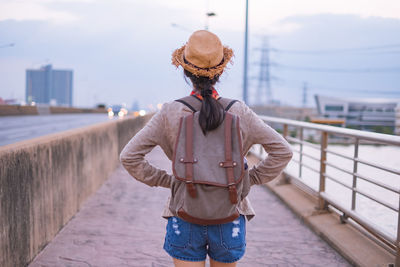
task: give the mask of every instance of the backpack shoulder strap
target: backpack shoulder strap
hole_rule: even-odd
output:
[[[239,100],[235,100],[227,98],[223,98],[221,97],[218,101],[221,103],[224,108],[225,111],[227,111],[231,108],[234,103],[238,101]]]
[[[179,102],[185,105],[189,108],[194,112],[200,110],[201,106],[202,100],[193,95],[189,96],[188,96],[175,100],[175,101]],[[221,104],[226,112],[227,111],[231,108],[234,103],[238,101],[239,100],[235,100],[227,98],[222,98],[222,97],[218,99],[218,100]]]
[[[174,100],[181,103],[185,105],[190,108],[193,112],[196,112],[195,108],[188,103],[181,99],[176,99],[178,100]]]
[[[200,110],[201,106],[201,100],[194,96],[187,96],[176,100],[175,101],[179,102],[185,105],[189,108],[194,112]]]

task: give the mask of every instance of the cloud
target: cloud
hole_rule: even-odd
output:
[[[0,71],[8,79],[0,79],[0,96],[10,97],[14,94],[19,97],[24,95],[24,74],[26,68],[38,67],[49,59],[55,68],[69,68],[74,70],[74,90],[75,104],[82,106],[90,106],[99,101],[108,101],[112,103],[127,101],[129,106],[134,100],[139,100],[140,104],[158,103],[178,98],[187,93],[188,87],[183,81],[181,69],[175,71],[170,60],[171,52],[186,41],[190,33],[179,28],[171,27],[173,22],[193,30],[204,27],[203,13],[204,5],[196,3],[191,8],[186,5],[176,8],[168,2],[159,3],[152,1],[99,0],[95,2],[69,0],[63,1],[36,0],[32,3],[43,5],[47,11],[61,11],[74,16],[78,20],[54,26],[53,20],[0,21],[0,35],[5,42],[16,42],[16,47],[1,50]],[[362,18],[358,15],[342,15],[320,14],[311,16],[307,15],[288,17],[259,25],[260,33],[272,33],[275,37],[270,40],[271,47],[301,50],[317,50],[390,44],[400,42],[399,37],[392,34],[400,30],[400,19]],[[291,106],[300,103],[302,81],[308,81],[311,88],[314,84],[345,88],[365,88],[369,90],[391,90],[398,89],[399,79],[394,73],[383,75],[372,74],[368,75],[328,74],[289,71],[271,67],[272,75],[281,78],[283,82],[271,81],[276,98],[285,99]],[[235,50],[235,63],[223,76],[217,87],[225,97],[241,98],[243,55],[243,6],[232,2],[232,10],[225,9],[215,10],[217,17],[210,19],[210,29],[218,34],[223,42]],[[271,60],[280,64],[328,68],[340,67],[355,68],[366,66],[383,66],[397,65],[400,59],[394,55],[361,56],[361,54],[342,57],[338,55],[323,57],[277,54],[271,53]],[[260,1],[253,4],[251,11],[249,62],[250,76],[257,77],[260,56],[255,48],[260,46],[260,40],[254,37],[254,9],[260,9],[255,5]],[[257,89],[257,80],[249,80],[252,97]],[[265,17],[270,10],[257,11]],[[283,84],[291,80],[300,80],[291,84]]]
[[[264,0],[262,1],[249,1],[249,28],[254,32],[260,32],[265,31],[273,33],[283,30],[287,32],[295,30],[298,25],[282,23],[280,22],[287,18],[295,16],[311,16],[321,14],[346,15],[353,15],[365,18],[370,17],[391,18],[400,19],[400,1],[396,0],[350,0],[279,0]],[[227,0],[209,1],[208,8],[202,1],[172,0],[167,1],[161,0],[157,0],[153,2],[155,6],[161,6],[171,8],[179,9],[185,12],[196,14],[196,18],[201,26],[205,21],[205,12],[210,11],[216,12],[217,16],[210,18],[209,23],[212,29],[225,30],[233,30],[244,29],[245,15],[245,1],[231,1]]]
[[[45,5],[49,1],[23,1],[13,2],[7,1],[9,2],[0,2],[0,10],[3,10],[0,14],[0,21],[10,19],[19,21],[30,20],[35,20],[50,21],[58,23],[64,23],[73,22],[78,20],[77,16],[71,13],[63,11],[53,9],[49,8]]]
[[[126,22],[129,17],[129,12],[133,12],[130,16],[141,16],[141,10],[146,11],[149,7],[162,16],[168,16],[171,11],[178,14],[172,22],[195,29],[204,27],[206,23],[206,12],[211,11],[215,12],[217,16],[209,18],[208,22],[211,29],[222,30],[233,30],[244,29],[245,6],[244,1],[238,1],[220,0],[216,1],[160,0],[144,1],[130,0],[26,0],[14,1],[0,0],[0,20],[12,19],[19,20],[47,20],[60,23],[78,22],[83,16],[100,21],[112,16],[117,23]],[[354,15],[362,17],[400,18],[400,1],[396,0],[304,0],[300,1],[296,0],[265,0],[261,1],[249,1],[249,26],[255,32],[265,30],[271,32],[284,31],[288,32],[296,29],[296,25],[284,24],[280,22],[289,17],[302,15],[309,16],[319,14]],[[159,18],[154,16],[147,15],[154,20]]]

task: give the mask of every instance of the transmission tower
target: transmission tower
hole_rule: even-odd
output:
[[[303,94],[302,103],[303,107],[306,107],[307,105],[307,91],[308,87],[307,89],[308,86],[306,82],[304,82],[303,85]]]
[[[270,51],[268,37],[264,37],[262,41],[261,54],[259,66],[259,70],[258,83],[257,91],[256,104],[261,105],[270,104],[273,102],[272,95],[271,83],[270,66],[270,59],[269,55]]]

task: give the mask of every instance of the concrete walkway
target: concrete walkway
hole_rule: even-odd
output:
[[[29,266],[33,267],[48,266],[105,266],[173,266],[171,259],[162,248],[164,240],[166,221],[160,216],[169,193],[167,189],[151,188],[138,182],[128,175],[124,169],[120,166],[99,190],[84,204],[82,208],[34,260]],[[265,187],[254,186],[250,194],[250,198],[257,213],[256,217],[247,224],[247,252],[237,266],[337,266],[350,266],[347,262],[326,243],[316,236],[271,193]],[[153,164],[170,171],[170,163],[160,149],[156,148],[148,156],[149,161]]]

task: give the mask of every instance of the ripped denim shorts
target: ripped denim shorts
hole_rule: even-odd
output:
[[[164,249],[169,255],[177,259],[188,261],[205,261],[207,253],[211,259],[219,262],[230,263],[238,261],[245,254],[246,242],[245,238],[246,232],[246,218],[242,215],[232,222],[216,225],[200,225],[187,222],[177,217],[170,217],[167,224]]]

